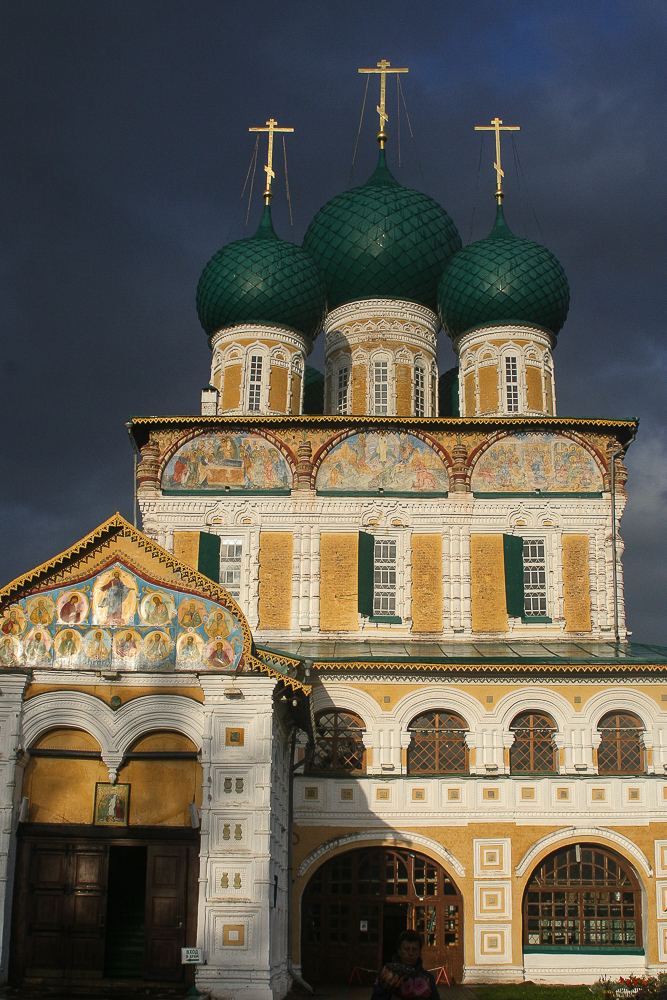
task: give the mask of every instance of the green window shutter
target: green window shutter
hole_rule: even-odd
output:
[[[219,535],[206,532],[200,532],[199,537],[198,564],[198,571],[207,577],[215,583],[219,583],[220,553],[220,548],[221,540]]]
[[[369,617],[373,615],[374,577],[374,536],[363,532],[359,532],[358,557],[358,610],[360,614]]]
[[[507,613],[511,617],[524,617],[524,582],[523,559],[523,539],[517,536],[503,535],[506,602]]]

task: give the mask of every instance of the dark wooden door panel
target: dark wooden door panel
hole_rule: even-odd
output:
[[[148,847],[146,890],[146,918],[144,974],[145,978],[175,981],[181,980],[183,976],[180,948],[185,944],[186,889],[187,881],[187,847],[165,845]]]

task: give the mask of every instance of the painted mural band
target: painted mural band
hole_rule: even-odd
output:
[[[318,490],[337,491],[376,491],[380,489],[398,492],[423,493],[446,493],[449,488],[448,474],[442,459],[432,447],[414,435],[403,432],[372,432],[352,434],[335,446],[324,459],[317,475],[316,486]]]
[[[544,432],[525,432],[506,437],[492,444],[483,454],[475,466],[472,475],[471,488],[473,492],[531,492],[538,489],[542,492],[600,492],[603,486],[602,475],[592,456],[580,445],[565,437]]]
[[[33,667],[92,668],[96,667],[158,671],[193,669],[239,672],[243,670],[243,633],[240,623],[229,610],[212,601],[188,596],[151,584],[118,563],[90,580],[72,587],[60,588],[21,601],[6,612],[0,623],[0,666],[13,667],[24,661]]]
[[[258,435],[235,433],[210,432],[198,436],[181,447],[168,462],[162,477],[162,489],[188,492],[207,491],[218,491],[222,488],[244,489],[269,491],[292,489],[292,475],[287,462],[279,450],[270,442]]]

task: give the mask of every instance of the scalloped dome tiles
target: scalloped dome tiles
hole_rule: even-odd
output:
[[[324,279],[312,257],[303,248],[279,238],[273,228],[269,206],[266,206],[257,232],[251,237],[233,242],[225,246],[214,255],[203,270],[196,293],[197,310],[201,325],[209,335],[224,327],[242,323],[275,324],[290,328],[314,340],[320,331],[326,307],[326,288]]]
[[[329,310],[349,302],[371,298],[402,299],[419,303],[435,311],[438,282],[446,263],[461,247],[461,239],[454,223],[444,208],[424,193],[403,187],[390,173],[382,149],[376,170],[364,185],[341,193],[324,205],[310,224],[304,240],[304,245],[321,269],[326,279]]]
[[[449,336],[454,339],[472,328],[486,324],[509,322],[527,323],[541,327],[557,335],[565,321],[569,306],[569,287],[564,270],[554,255],[542,245],[514,235],[506,224],[502,208],[499,204],[495,224],[489,236],[460,250],[445,267],[438,289],[438,307],[441,320]]]

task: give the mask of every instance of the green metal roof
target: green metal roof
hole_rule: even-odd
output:
[[[267,204],[256,233],[251,237],[233,242],[220,249],[207,264],[200,278],[196,295],[197,310],[202,327],[209,335],[222,328],[241,323],[278,324],[295,330],[312,339],[319,333],[323,321],[326,302],[326,288],[323,277],[313,259],[302,247],[279,239],[273,228],[270,209]]]
[[[517,322],[540,326],[557,335],[565,321],[569,306],[569,287],[564,270],[553,254],[540,244],[515,236],[508,227],[499,203],[495,224],[489,236],[462,249],[449,262],[443,272],[438,289],[438,308],[443,325],[450,337],[455,338],[474,327],[501,322]]]
[[[329,310],[351,301],[380,297],[415,301],[436,311],[436,295],[438,282],[446,263],[461,246],[461,239],[454,223],[445,210],[426,194],[401,186],[387,168],[385,150],[381,150],[376,170],[365,184],[337,195],[318,212],[307,230],[304,244],[326,277]]]

